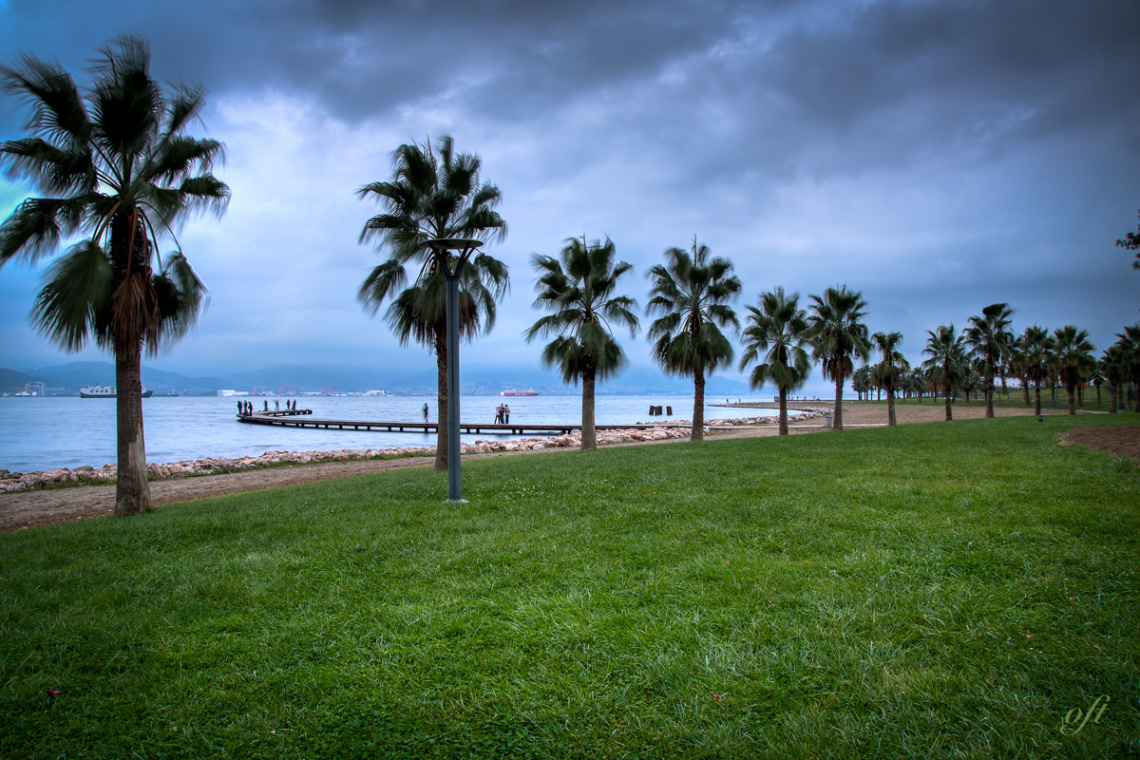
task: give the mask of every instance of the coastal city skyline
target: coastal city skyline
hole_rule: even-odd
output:
[[[1140,14],[1134,2],[975,3],[875,2],[839,7],[831,3],[612,3],[553,8],[505,4],[482,10],[465,4],[203,3],[191,9],[117,0],[97,8],[76,2],[59,8],[0,1],[0,61],[11,66],[22,52],[59,62],[83,84],[86,64],[119,33],[138,33],[152,46],[152,70],[163,81],[201,83],[208,91],[203,123],[190,132],[225,142],[228,161],[215,172],[234,194],[224,217],[192,219],[179,233],[182,249],[210,290],[210,305],[193,332],[149,365],[187,375],[217,375],[280,364],[374,365],[401,377],[433,370],[434,358],[421,346],[400,347],[381,315],[369,316],[356,300],[357,287],[384,255],[357,240],[364,222],[380,209],[355,195],[363,184],[391,177],[391,153],[399,144],[453,135],[458,149],[481,156],[484,179],[500,187],[509,235],[487,250],[510,266],[511,288],[492,332],[463,347],[463,362],[537,366],[542,343],[527,345],[521,333],[535,321],[532,254],[555,255],[569,236],[614,240],[618,257],[635,266],[620,287],[645,307],[649,285],[645,275],[667,248],[699,241],[733,262],[745,289],[735,306],[741,317],[760,292],[779,286],[806,297],[842,283],[864,295],[870,329],[904,333],[902,352],[919,362],[927,331],[952,322],[959,328],[991,302],[1009,302],[1017,332],[1030,324],[1087,328],[1099,354],[1139,314],[1140,274],[1130,268],[1134,255],[1112,244],[1136,228],[1140,194],[1140,111],[1131,95],[1140,60],[1133,41]],[[0,272],[0,365],[19,370],[110,358],[93,347],[67,355],[38,334],[27,318],[51,259],[35,267],[11,261]],[[15,97],[0,97],[0,140],[23,137],[27,113]],[[635,368],[652,368],[643,315],[641,333],[618,337]],[[15,177],[0,179],[0,214],[5,219],[31,189]]]

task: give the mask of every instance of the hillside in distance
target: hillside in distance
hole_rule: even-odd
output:
[[[410,375],[366,366],[336,365],[284,364],[253,370],[225,372],[223,376],[195,377],[143,365],[142,377],[145,387],[159,393],[178,393],[184,395],[213,395],[224,389],[242,392],[287,393],[359,393],[380,390],[393,395],[434,395],[438,386],[433,363],[425,362],[425,370]],[[581,387],[563,383],[559,374],[539,367],[475,362],[461,365],[460,381],[463,393],[473,395],[496,395],[504,391],[533,391],[546,395],[579,395]],[[0,369],[0,392],[11,393],[23,391],[26,383],[43,381],[48,395],[77,395],[80,387],[91,385],[114,385],[114,363],[88,361],[31,369]],[[692,394],[692,379],[666,375],[657,368],[636,366],[628,368],[616,377],[597,383],[597,394],[604,395]],[[755,395],[743,381],[714,376],[707,381],[706,394],[708,398]]]

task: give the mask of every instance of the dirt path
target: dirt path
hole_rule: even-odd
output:
[[[402,459],[335,462],[199,477],[167,479],[151,482],[152,504],[161,505],[228,494],[304,484],[318,481],[376,473],[409,467],[431,467],[431,456]],[[0,532],[16,530],[97,515],[110,514],[113,510],[115,489],[112,484],[19,492],[0,495]],[[851,428],[885,425],[886,412],[884,406],[844,405],[844,425]],[[897,406],[899,424],[939,421],[944,419],[944,407],[940,404]],[[709,439],[771,436],[778,433],[775,425],[717,430]],[[824,429],[820,419],[790,425],[792,434],[819,432]],[[984,409],[977,407],[954,407],[955,420],[984,417]],[[538,455],[551,450],[529,452],[465,455],[464,460],[503,456]],[[1019,416],[1030,414],[1031,410],[998,408],[998,416]],[[1098,432],[1104,428],[1088,428]]]

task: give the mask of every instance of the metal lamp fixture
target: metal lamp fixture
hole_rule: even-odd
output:
[[[445,238],[427,240],[425,244],[442,256],[447,281],[446,302],[447,356],[448,431],[447,435],[449,486],[449,502],[464,502],[461,495],[460,439],[459,342],[458,296],[460,275],[471,255],[484,242],[476,239]],[[447,254],[448,250],[458,252],[449,262]]]

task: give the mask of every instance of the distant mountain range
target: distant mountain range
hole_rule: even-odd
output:
[[[11,393],[23,391],[26,383],[43,382],[47,395],[77,395],[80,387],[92,385],[115,385],[115,368],[112,362],[92,362],[88,361],[56,366],[17,371],[0,367],[0,392]],[[142,371],[143,384],[149,389],[159,393],[175,392],[190,395],[214,395],[219,388],[229,387],[224,380],[214,377],[190,377],[181,374],[149,368],[144,364]]]
[[[142,384],[158,393],[178,393],[184,395],[212,395],[223,389],[251,392],[257,390],[275,394],[294,385],[299,392],[360,392],[382,390],[393,395],[430,395],[436,392],[436,375],[433,364],[425,362],[425,370],[410,376],[396,377],[374,367],[343,365],[277,365],[257,370],[226,373],[225,377],[195,377],[155,369],[143,363]],[[475,395],[493,395],[505,390],[533,390],[546,395],[578,395],[580,388],[563,383],[557,373],[534,367],[472,362],[461,365],[461,386],[464,393]],[[0,393],[23,392],[27,383],[42,382],[48,395],[77,395],[80,387],[91,385],[115,385],[114,365],[110,362],[75,362],[64,365],[20,370],[0,368]],[[693,392],[691,379],[668,376],[654,368],[632,367],[615,378],[598,384],[598,394],[643,395],[660,393],[687,394]],[[714,376],[707,381],[706,393],[710,398],[753,395],[745,382]]]

